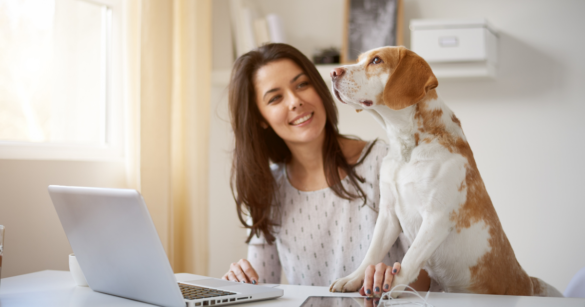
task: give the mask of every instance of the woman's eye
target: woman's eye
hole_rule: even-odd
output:
[[[309,83],[305,81],[305,82],[300,83],[297,87],[299,88],[303,88],[307,86],[308,86]]]
[[[379,57],[376,57],[372,59],[371,64],[379,64],[383,62]]]
[[[278,100],[280,97],[280,95],[277,95],[273,97],[268,101],[269,104],[274,102]]]

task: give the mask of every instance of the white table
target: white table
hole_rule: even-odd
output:
[[[68,306],[122,306],[126,307],[139,306],[147,307],[152,305],[95,292],[86,287],[79,287],[75,285],[69,271],[42,271],[39,272],[1,279],[0,289],[0,307],[31,306],[55,307]],[[548,298],[486,295],[431,293],[429,297],[429,303],[436,307],[451,306],[518,306],[536,307],[541,306],[576,306],[585,307],[585,299],[565,298]],[[298,307],[309,296],[345,296],[358,297],[357,293],[343,294],[330,293],[327,287],[319,287],[284,285],[279,285],[284,291],[284,296],[277,299],[233,305],[242,307],[253,306]],[[190,274],[176,274],[177,281],[185,281],[191,279]]]

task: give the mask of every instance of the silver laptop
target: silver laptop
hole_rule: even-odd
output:
[[[162,306],[177,307],[209,306],[222,305],[275,298],[283,295],[283,290],[274,288],[233,282],[198,275],[192,280],[178,283],[170,265],[144,201],[140,194],[135,190],[56,186],[48,186],[49,193],[62,225],[89,286],[95,291]]]

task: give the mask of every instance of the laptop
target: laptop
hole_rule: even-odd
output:
[[[191,281],[177,282],[142,196],[137,190],[56,186],[48,186],[49,193],[64,230],[90,288],[95,291],[161,306],[178,307],[213,306],[276,298],[283,295],[283,290],[270,287],[240,283],[196,275]]]

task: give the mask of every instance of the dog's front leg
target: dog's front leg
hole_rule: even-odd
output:
[[[394,278],[392,284],[391,289],[398,285],[407,285],[415,281],[424,265],[439,246],[448,236],[453,226],[448,217],[441,213],[437,212],[430,212],[423,217],[421,226],[416,236],[409,249],[405,255],[401,264],[401,270]],[[396,288],[396,292],[392,292],[392,297],[396,298],[405,287],[403,286]]]
[[[382,261],[385,255],[390,249],[398,237],[401,231],[399,221],[393,210],[383,209],[381,208],[374,230],[373,237],[365,257],[358,269],[346,277],[338,279],[331,284],[330,289],[331,292],[354,292],[359,290],[363,283],[366,269],[369,265],[374,265]]]

